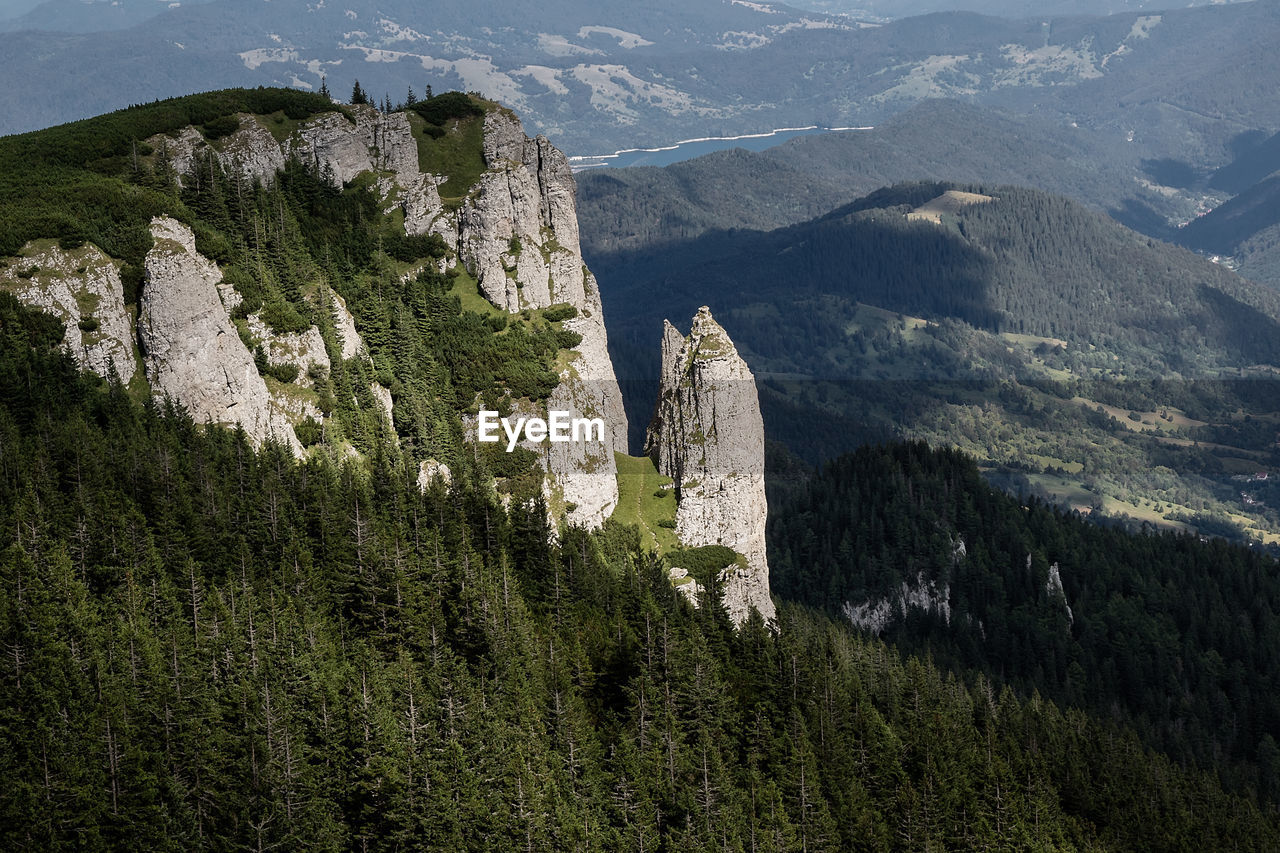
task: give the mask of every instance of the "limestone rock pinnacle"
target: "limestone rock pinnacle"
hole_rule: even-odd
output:
[[[685,339],[669,322],[663,327],[661,392],[646,438],[646,450],[662,474],[673,478],[677,495],[676,532],[681,543],[688,547],[723,545],[741,554],[746,563],[728,566],[720,573],[724,603],[734,623],[741,626],[754,606],[767,621],[776,617],[769,587],[765,540],[767,512],[764,483],[764,429],[754,378],[729,336],[704,305],[693,318],[691,334]]]

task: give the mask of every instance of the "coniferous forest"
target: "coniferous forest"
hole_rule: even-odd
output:
[[[535,455],[479,452],[462,441],[461,416],[476,405],[545,398],[557,382],[556,361],[581,338],[563,327],[564,305],[506,314],[485,303],[460,264],[443,271],[439,238],[411,237],[365,188],[293,159],[268,186],[229,177],[208,157],[179,177],[161,150],[141,150],[138,140],[193,124],[212,142],[245,110],[286,129],[320,108],[314,98],[260,91],[219,93],[152,105],[0,144],[0,251],[11,256],[39,236],[72,250],[90,241],[120,261],[130,311],[137,309],[150,216],[163,213],[183,221],[241,298],[236,322],[253,312],[278,333],[317,325],[333,367],[314,384],[323,421],[298,426],[305,461],[273,442],[256,448],[243,432],[195,422],[179,405],[80,370],[63,348],[63,323],[0,292],[0,774],[0,848],[20,850],[549,850],[588,851],[1277,850],[1276,562],[1235,546],[1106,530],[988,489],[965,457],[914,445],[867,451],[833,463],[779,508],[771,534],[780,604],[777,622],[732,628],[708,566],[697,608],[671,584],[668,562],[644,547],[640,529],[607,521],[601,530],[549,529]],[[858,632],[840,613],[844,602],[885,593],[919,573],[949,582],[955,602],[950,626],[915,617],[880,637]],[[448,149],[460,183],[477,159],[477,100],[445,94],[414,105],[421,152]],[[343,359],[328,299],[343,298],[366,341],[368,357]],[[453,479],[419,487],[420,462],[446,461]],[[390,422],[367,399],[373,379],[395,395]],[[1049,563],[1060,563],[1066,603],[1044,591]],[[257,367],[271,381],[288,382],[263,357]]]
[[[78,372],[57,347],[57,326],[4,298],[0,315],[0,474],[2,699],[0,824],[7,849],[885,850],[890,849],[1275,849],[1280,833],[1273,809],[1145,747],[1132,730],[978,678],[958,678],[797,604],[782,607],[776,633],[753,621],[736,633],[712,602],[696,611],[674,591],[660,562],[640,550],[638,531],[608,526],[598,535],[570,530],[552,547],[539,510],[508,513],[468,481],[420,493],[403,456],[376,453],[367,463],[296,462],[279,446],[255,452],[240,434],[194,424],[182,413],[133,402],[122,388]]]

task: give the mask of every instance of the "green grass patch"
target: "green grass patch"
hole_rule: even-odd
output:
[[[611,518],[619,524],[638,526],[644,543],[661,555],[680,548],[674,529],[662,526],[663,521],[674,522],[677,501],[671,489],[665,489],[663,498],[653,494],[671,483],[671,479],[660,474],[649,457],[632,457],[619,453],[615,453],[619,491],[619,501]]]
[[[466,269],[462,263],[458,263],[453,269],[457,272],[450,293],[458,297],[463,311],[468,311],[487,316],[497,316],[506,317],[519,315],[511,315],[489,302],[481,293],[477,281]]]
[[[446,176],[447,180],[438,189],[446,207],[456,209],[487,168],[483,155],[483,116],[476,115],[447,120],[444,134],[436,137],[427,132],[428,123],[415,112],[408,112],[408,117],[418,149],[420,171]]]
[[[288,140],[304,123],[305,119],[292,118],[281,109],[267,115],[257,116],[258,120],[271,134],[278,142],[282,143]]]

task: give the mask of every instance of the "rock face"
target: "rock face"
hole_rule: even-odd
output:
[[[300,457],[303,451],[289,422],[273,407],[267,388],[220,298],[218,287],[221,275],[216,265],[196,251],[194,236],[188,227],[166,216],[152,220],[153,247],[145,260],[146,281],[140,303],[139,332],[144,352],[144,362],[154,395],[170,397],[184,406],[196,421],[242,427],[255,445],[272,438],[284,442]]]
[[[435,482],[440,481],[446,489],[451,485],[453,480],[452,473],[448,466],[434,459],[429,459],[420,463],[417,481],[419,487],[424,493]]]
[[[597,413],[605,419],[615,451],[626,452],[627,422],[607,344],[607,337],[598,285],[582,260],[575,200],[576,186],[567,158],[544,137],[527,138],[517,118],[501,109],[485,116],[484,155],[489,169],[460,211],[458,252],[492,303],[509,311],[560,304],[571,304],[579,314],[563,324],[583,337],[571,369],[561,377],[580,386],[574,394],[592,398]]]
[[[476,278],[484,295],[494,304],[512,312],[564,302],[581,308],[586,296],[586,274],[581,259],[575,200],[576,186],[566,157],[543,137],[527,139],[517,118],[501,109],[485,115],[483,154],[488,168],[459,212],[459,254]]]
[[[730,565],[721,574],[724,603],[734,623],[741,626],[753,606],[767,621],[776,617],[769,586],[765,541],[767,511],[764,482],[764,430],[754,378],[726,333],[704,305],[693,319],[691,334],[686,339],[669,323],[665,323],[660,397],[646,437],[646,451],[661,473],[673,479],[677,496],[676,534],[684,546],[724,545],[745,556],[746,566]]]
[[[600,527],[616,508],[619,493],[616,467],[611,436],[606,432],[602,440],[579,441],[539,445],[546,448],[546,466],[553,493],[558,490],[568,523],[592,529]],[[568,411],[572,418],[602,418],[607,425],[609,421],[603,412],[595,383],[584,382],[575,375],[562,375],[561,383],[553,392],[547,403],[548,411]]]
[[[384,114],[370,105],[348,107],[353,120],[340,112],[325,113],[306,122],[289,143],[288,150],[303,160],[332,168],[335,178],[341,183],[349,182],[363,171],[392,171],[402,186],[419,176],[417,144],[413,137],[407,116],[403,112]]]
[[[402,187],[400,204],[404,212],[406,233],[413,235],[435,233],[443,237],[447,245],[456,246],[458,242],[457,218],[445,210],[439,191],[439,186],[443,181],[438,175],[420,174],[405,183]]]
[[[407,116],[403,113],[384,114],[370,106],[346,107],[351,117],[339,112],[325,113],[308,120],[283,143],[279,142],[264,123],[265,119],[246,113],[237,114],[240,127],[225,139],[209,142],[197,128],[188,126],[171,136],[159,134],[146,141],[155,151],[164,151],[179,178],[192,170],[198,157],[209,150],[227,173],[268,183],[291,155],[332,172],[335,180],[342,185],[366,171],[390,171],[401,186],[406,187],[420,177],[417,148]]]
[[[301,333],[284,333],[274,332],[260,318],[258,314],[251,314],[247,319],[249,332],[261,342],[270,365],[289,364],[298,368],[298,374],[293,383],[300,385],[309,385],[308,374],[313,365],[328,371],[331,365],[322,335],[317,327],[311,326]]]
[[[569,522],[593,528],[602,525],[616,506],[618,495],[613,451],[626,451],[627,421],[609,352],[599,289],[581,257],[575,200],[576,186],[566,157],[543,137],[529,139],[513,114],[501,109],[489,112],[484,119],[483,154],[487,168],[462,205],[453,228],[438,224],[444,216],[435,212],[439,194],[434,185],[427,193],[429,203],[420,219],[435,217],[431,231],[447,236],[456,231],[456,252],[491,303],[510,312],[568,303],[578,312],[562,324],[583,337],[567,365],[560,372],[561,383],[548,402],[548,409],[569,412],[572,417],[600,417],[606,425],[605,441],[546,445],[546,464],[553,494],[561,498]]]
[[[230,172],[250,181],[257,180],[267,184],[284,165],[286,160],[280,145],[259,119],[251,114],[238,114],[241,126],[223,144],[218,156],[221,163]]]
[[[950,588],[945,580],[929,580],[922,571],[916,575],[914,582],[903,581],[899,589],[883,599],[866,601],[856,604],[846,601],[842,607],[842,612],[853,625],[878,636],[893,624],[904,619],[911,610],[918,610],[941,617],[947,625],[951,625]]]
[[[326,295],[332,306],[332,312],[336,329],[342,345],[342,359],[345,360],[356,357],[365,350],[364,342],[357,330],[354,319],[349,310],[344,299],[334,291],[327,291]]]
[[[1074,623],[1073,612],[1067,600],[1061,577],[1059,564],[1055,562],[1050,566],[1045,588],[1046,592],[1051,600],[1059,602],[1064,609],[1069,622]]]
[[[128,383],[134,376],[137,366],[132,326],[125,308],[122,284],[116,263],[92,244],[74,250],[64,250],[55,245],[40,249],[29,243],[19,264],[0,271],[0,286],[11,291],[23,303],[40,309],[62,320],[65,326],[64,345],[81,366],[107,378],[113,366],[122,383]],[[19,272],[31,273],[29,277],[20,277]]]
[[[241,114],[239,128],[222,140],[209,141],[194,127],[148,140],[154,149],[163,150],[178,174],[189,171],[208,150],[228,172],[250,180],[269,181],[291,155],[314,164],[343,184],[370,170],[380,174],[375,186],[388,205],[402,208],[408,234],[438,234],[477,281],[482,293],[496,306],[511,313],[568,303],[578,314],[561,322],[583,338],[560,371],[561,382],[547,408],[605,420],[605,441],[540,446],[553,504],[564,507],[569,522],[596,528],[613,512],[618,496],[613,452],[627,450],[627,421],[608,348],[599,289],[581,257],[575,198],[576,186],[567,158],[544,137],[527,138],[518,119],[504,108],[490,110],[484,117],[482,151],[486,169],[458,206],[446,207],[439,193],[444,177],[420,172],[417,143],[405,113],[384,114],[372,107],[361,106],[309,118],[281,144],[271,133],[270,119]],[[301,385],[309,364],[327,365],[309,331],[296,340],[250,328],[268,350],[269,362],[298,364]],[[345,359],[357,356],[363,346],[354,323],[340,298],[333,294],[334,316]],[[391,402],[385,389],[375,388],[374,396],[388,416]],[[218,421],[226,421],[205,404],[201,411]],[[224,287],[223,302],[230,303],[236,296]],[[250,430],[251,435],[266,437],[263,425]]]

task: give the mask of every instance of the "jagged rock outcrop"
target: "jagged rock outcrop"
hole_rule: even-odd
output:
[[[567,158],[544,137],[527,138],[518,119],[506,110],[495,110],[485,116],[483,150],[487,169],[458,214],[458,253],[491,303],[510,312],[559,304],[571,304],[579,313],[563,325],[583,336],[576,359],[561,379],[577,386],[573,395],[580,400],[592,399],[592,406],[605,421],[615,451],[627,452],[627,422],[607,344],[607,337],[598,285],[582,260],[575,202],[576,186]]]
[[[248,329],[253,337],[261,341],[269,363],[273,365],[286,364],[295,366],[299,372],[293,384],[311,386],[311,381],[308,375],[313,365],[321,368],[326,372],[332,367],[321,333],[317,327],[311,326],[301,333],[283,333],[273,331],[256,313],[247,317]]]
[[[342,346],[342,359],[345,360],[356,357],[365,350],[365,345],[356,327],[354,319],[342,296],[331,290],[325,290],[325,297],[330,303],[336,330]]]
[[[181,185],[183,176],[194,171],[196,156],[208,147],[208,143],[196,127],[188,126],[179,130],[171,136],[167,134],[157,134],[144,141],[157,155],[157,164],[164,159]]]
[[[286,150],[304,161],[331,168],[338,183],[347,183],[364,171],[392,171],[402,186],[419,176],[417,144],[413,137],[407,114],[402,112],[384,113],[369,105],[346,107],[349,116],[339,112],[325,113],[308,120],[288,142]]]
[[[452,470],[445,464],[433,459],[429,459],[420,463],[417,483],[420,489],[424,492],[434,483],[438,481],[447,488],[453,483]]]
[[[892,594],[880,599],[871,599],[856,604],[847,600],[842,606],[842,613],[853,625],[875,635],[880,635],[895,622],[906,618],[909,611],[917,610],[940,617],[949,626],[951,622],[950,588],[945,579],[929,580],[922,571],[911,582],[903,581],[898,589]]]
[[[458,244],[458,228],[456,218],[445,209],[438,189],[443,180],[439,175],[420,174],[405,181],[400,191],[400,205],[404,212],[405,231],[411,235],[438,233],[450,247]]]
[[[283,143],[276,139],[260,117],[245,113],[236,114],[240,127],[227,137],[211,142],[195,127],[187,126],[172,135],[158,134],[146,140],[151,149],[164,155],[178,178],[192,171],[199,156],[209,150],[224,170],[249,180],[270,181],[291,155],[330,173],[339,184],[346,183],[365,171],[388,171],[394,174],[398,183],[406,188],[420,177],[417,146],[406,113],[385,114],[370,106],[351,106],[340,112],[324,113],[306,121]]]
[[[693,578],[685,568],[672,566],[669,570],[669,577],[675,589],[696,607],[700,605],[700,597],[703,590],[702,585]]]
[[[553,492],[558,490],[568,523],[592,529],[600,527],[616,508],[619,496],[616,467],[611,436],[606,433],[602,440],[576,441],[546,444],[546,465]],[[572,418],[601,418],[608,424],[595,386],[573,375],[562,375],[562,380],[547,402],[547,411],[565,411]]]
[[[941,617],[947,625],[951,625],[949,571],[945,571],[931,580],[924,572],[918,572],[913,581],[903,581],[898,589],[879,599],[873,598],[857,603],[846,601],[841,608],[844,615],[853,625],[872,634],[880,635],[895,622],[906,618],[909,611],[914,609]],[[962,537],[956,537],[952,544],[951,566],[947,569],[956,567],[967,558],[967,547]],[[976,626],[980,633],[984,631],[980,621]]]
[[[686,339],[669,323],[665,323],[660,396],[646,438],[646,450],[661,473],[673,479],[677,496],[676,535],[684,546],[724,545],[745,556],[745,566],[728,566],[721,574],[724,603],[735,625],[744,622],[753,606],[768,621],[776,616],[770,593],[765,543],[767,508],[764,483],[764,430],[754,378],[727,334],[704,305],[693,319],[691,334]]]
[[[242,113],[237,115],[241,126],[221,144],[218,156],[220,162],[231,174],[237,174],[249,182],[256,180],[265,184],[269,182],[280,169],[284,168],[286,159],[280,145],[268,129],[253,115]]]
[[[0,287],[9,290],[23,303],[40,309],[60,319],[65,325],[64,341],[67,349],[82,367],[108,378],[113,366],[121,381],[127,383],[133,378],[137,366],[132,325],[124,303],[123,289],[117,265],[102,251],[91,245],[65,251],[55,243],[41,248],[27,244],[18,263],[0,271]]]
[[[1059,564],[1055,562],[1050,566],[1045,588],[1051,600],[1058,601],[1065,610],[1069,622],[1073,623],[1074,619],[1072,610],[1067,600],[1061,577]]]
[[[409,234],[437,233],[476,279],[483,294],[496,306],[511,312],[560,304],[572,305],[578,313],[562,325],[583,338],[560,373],[561,383],[548,407],[580,416],[603,418],[607,432],[605,442],[537,447],[543,456],[554,504],[565,507],[569,522],[594,527],[601,525],[617,503],[614,452],[627,450],[627,422],[608,348],[599,290],[581,256],[575,199],[576,186],[567,158],[544,137],[527,138],[518,119],[506,109],[491,109],[484,117],[482,149],[487,169],[458,206],[446,206],[439,193],[445,177],[420,172],[417,147],[407,115],[360,106],[308,118],[281,144],[261,117],[239,115],[240,127],[223,140],[208,141],[196,127],[149,140],[157,150],[162,149],[177,173],[189,171],[204,151],[210,151],[226,171],[267,182],[291,155],[311,163],[343,184],[368,171],[384,173],[375,186],[386,203],[403,209]],[[302,376],[312,360],[314,341],[270,337],[253,328],[268,350],[268,361],[296,363]],[[345,359],[358,356],[363,345],[351,316],[338,294],[332,294],[333,312]],[[381,407],[390,415],[386,389],[372,389]],[[223,300],[230,306],[238,297],[227,291]]]
[[[186,408],[195,421],[242,427],[255,445],[272,438],[287,444],[298,457],[303,451],[290,423],[273,404],[264,381],[221,300],[217,286],[222,276],[215,264],[197,252],[191,229],[167,216],[152,220],[153,247],[145,259],[146,280],[140,302],[139,332],[147,375],[156,396],[168,396]]]
[[[572,417],[600,417],[606,425],[606,441],[542,445],[555,503],[565,506],[568,522],[598,528],[615,508],[618,497],[614,451],[626,451],[627,421],[607,344],[607,338],[598,286],[581,258],[575,200],[576,186],[566,157],[543,137],[529,139],[513,114],[501,109],[489,112],[484,119],[483,152],[487,168],[456,215],[457,253],[491,303],[510,312],[565,303],[574,307],[578,314],[562,323],[583,338],[560,373],[561,383],[548,402],[548,409],[569,412]],[[448,227],[436,226],[436,233],[448,234]],[[435,217],[434,198],[429,209]]]
[[[504,110],[488,112],[484,121],[484,158],[488,168],[464,204],[459,215],[459,255],[476,278],[484,295],[494,304],[512,312],[564,302],[580,307],[586,296],[574,197],[577,189],[566,157],[544,138],[530,139],[525,136],[518,119]]]
[[[393,397],[391,391],[375,381],[370,384],[370,392],[381,413],[388,423],[393,423]]]

